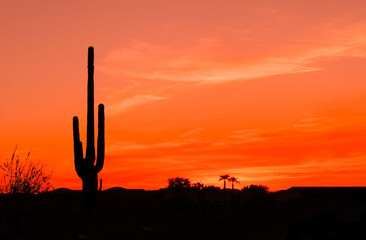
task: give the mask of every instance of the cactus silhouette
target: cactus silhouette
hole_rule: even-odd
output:
[[[97,151],[97,155],[95,159],[94,120],[94,47],[88,47],[88,79],[87,110],[87,133],[86,154],[84,159],[82,143],[80,140],[79,129],[79,123],[77,115],[73,117],[73,127],[74,149],[74,163],[77,174],[82,180],[82,185],[84,200],[84,208],[90,208],[95,205],[95,197],[98,187],[98,173],[102,170],[104,163],[105,148],[104,115],[104,105],[99,103],[98,110],[98,128]]]

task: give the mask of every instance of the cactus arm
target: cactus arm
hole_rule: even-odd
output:
[[[94,129],[94,48],[89,46],[88,51],[88,83],[87,104],[87,137],[86,154],[85,158],[91,163],[89,164],[94,164],[95,160],[95,150]]]
[[[79,177],[80,177],[84,174],[82,172],[83,154],[82,143],[80,142],[79,127],[78,117],[74,116],[76,117],[73,117],[73,131],[74,149],[74,159],[75,169]]]
[[[103,104],[99,104],[98,109],[98,131],[97,150],[97,154],[96,171],[99,173],[102,169],[104,164],[105,150],[105,132],[104,113],[104,106]]]
[[[100,179],[100,180],[99,191],[98,189],[99,192],[102,191],[102,179]]]

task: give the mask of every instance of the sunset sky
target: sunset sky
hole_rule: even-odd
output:
[[[273,191],[296,186],[366,186],[366,1],[308,1],[191,0],[69,1],[25,1],[0,1],[0,162],[10,159],[13,149],[18,145],[17,155],[23,160],[31,149],[30,159],[45,164],[45,171],[53,171],[52,182],[55,188],[81,189],[81,182],[74,169],[73,157],[72,116],[79,116],[81,140],[85,151],[86,124],[87,48],[93,45],[95,49],[95,105],[105,103],[106,153],[104,168],[99,175],[103,180],[103,189],[114,187],[156,189],[167,187],[167,178],[180,176],[220,187],[219,175],[226,173],[239,178],[238,188],[252,184],[265,184]]]

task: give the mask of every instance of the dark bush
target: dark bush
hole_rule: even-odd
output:
[[[248,186],[245,186],[242,190],[243,192],[255,194],[267,195],[269,192],[269,188],[267,186],[261,185],[252,185]]]
[[[197,183],[193,183],[191,186],[192,189],[198,190],[202,190],[204,188],[204,184],[201,182],[195,182]]]
[[[49,181],[52,173],[46,175],[43,169],[45,165],[40,165],[40,162],[35,164],[29,159],[30,151],[28,154],[23,164],[20,160],[18,155],[15,161],[15,153],[17,148],[15,148],[11,160],[0,164],[0,167],[3,172],[3,174],[0,180],[0,193],[19,194],[37,194],[42,192],[46,192],[52,189],[52,186]]]
[[[208,191],[220,191],[221,190],[220,187],[219,187],[212,185],[207,185],[209,186],[204,186],[203,190]]]

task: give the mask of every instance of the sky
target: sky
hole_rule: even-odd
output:
[[[253,184],[264,184],[273,191],[299,186],[366,186],[366,1],[349,1],[281,0],[277,1],[217,0],[182,0],[40,1],[20,1],[0,1],[0,162],[9,161],[16,145],[19,158],[24,159],[31,150],[30,160],[44,164],[46,172],[53,171],[51,182],[55,188],[81,189],[81,182],[74,169],[72,129],[72,116],[79,116],[81,140],[85,151],[86,126],[87,48],[93,45],[95,49],[95,109],[100,102],[105,105],[105,120],[106,152],[104,168],[99,174],[104,189],[117,186],[126,188],[157,189],[166,187],[168,178],[181,176],[209,185],[222,186],[218,175],[227,174],[237,177],[240,182],[235,188]]]

